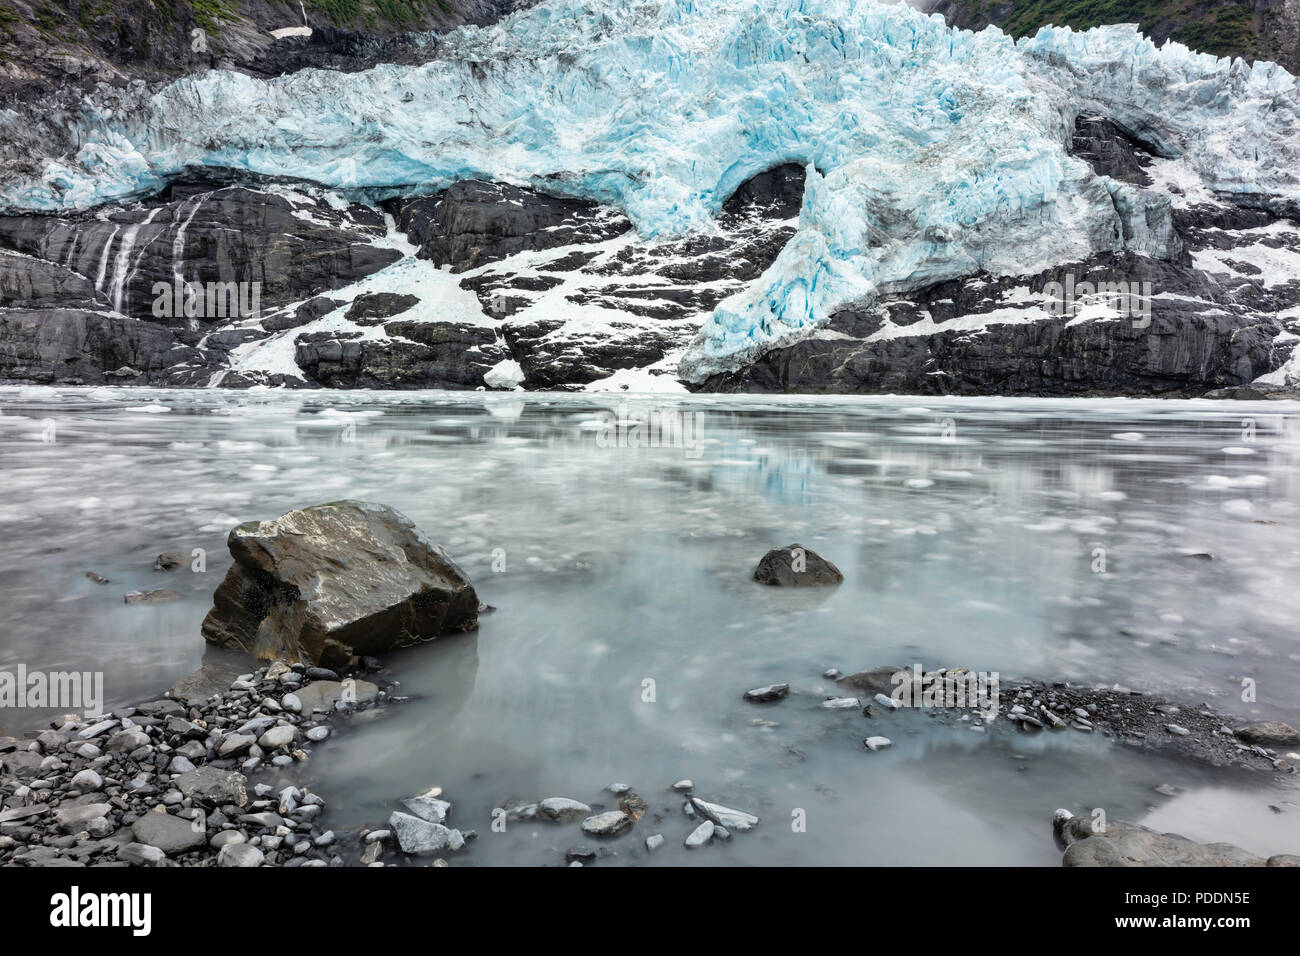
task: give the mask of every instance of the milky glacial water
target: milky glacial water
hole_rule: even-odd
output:
[[[1028,737],[1000,722],[987,734],[938,724],[919,711],[868,718],[819,707],[835,690],[822,671],[917,663],[1044,679],[1123,685],[1249,717],[1300,721],[1300,404],[1193,401],[757,397],[0,388],[0,600],[0,668],[103,671],[109,708],[153,697],[204,660],[199,625],[230,562],[224,540],[233,524],[340,497],[373,500],[399,508],[458,559],[493,612],[477,631],[392,654],[386,667],[409,700],[354,720],[292,773],[327,796],[330,827],[379,826],[400,798],[439,785],[454,805],[453,824],[479,833],[462,860],[471,865],[560,863],[568,846],[597,843],[609,854],[597,864],[1060,864],[1049,821],[1056,806],[1144,821],[1203,840],[1227,839],[1258,853],[1300,852],[1300,797],[1278,775],[1219,772],[1138,753],[1074,731]],[[594,842],[573,825],[513,823],[494,833],[490,811],[506,801],[565,796],[613,808],[606,784],[628,783],[651,807],[627,837]],[[829,592],[764,588],[748,578],[765,550],[797,541],[836,562],[846,581]],[[693,852],[680,845],[691,827],[669,785],[688,776],[701,796],[760,815],[756,830]],[[698,447],[609,447],[596,427],[602,411],[631,422],[670,409],[697,416]],[[206,571],[153,572],[161,550],[204,551]],[[777,680],[793,685],[789,699],[766,707],[741,701],[745,689]],[[183,593],[182,602],[127,607],[124,592],[159,587]],[[41,726],[45,712],[0,710],[0,733]],[[867,753],[861,739],[879,733],[895,741],[889,751]],[[651,856],[640,841],[659,831],[668,844]],[[1245,677],[1258,681],[1258,700],[1240,700]],[[1187,790],[1173,799],[1152,792],[1165,782]]]

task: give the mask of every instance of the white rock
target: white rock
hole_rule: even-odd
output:
[[[620,810],[600,813],[586,818],[581,825],[584,832],[592,835],[609,836],[619,833],[631,826],[633,821],[627,814]]]
[[[861,705],[859,699],[855,697],[844,697],[842,698],[832,698],[822,701],[821,707],[828,709],[856,709]]]
[[[684,845],[688,848],[696,848],[706,845],[712,840],[715,828],[715,824],[710,820],[706,820],[694,829],[687,837]]]
[[[707,802],[698,798],[691,798],[691,802],[695,808],[704,817],[714,823],[734,831],[748,831],[758,824],[760,818],[746,812]]]

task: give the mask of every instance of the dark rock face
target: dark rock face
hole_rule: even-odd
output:
[[[1149,186],[1153,181],[1143,168],[1154,154],[1154,149],[1106,118],[1089,116],[1076,117],[1071,153],[1090,163],[1095,173],[1140,186]]]
[[[359,205],[341,211],[303,194],[301,202],[243,186],[209,187],[176,185],[155,203],[114,210],[103,220],[94,217],[0,216],[0,378],[42,382],[117,383],[187,386],[205,385],[228,362],[229,351],[266,333],[222,327],[347,284],[379,270],[402,256],[398,251],[371,244],[385,232],[380,214]],[[289,314],[272,315],[267,333],[301,324],[330,310],[332,301],[317,295]]]
[[[910,680],[910,674],[907,670],[891,666],[883,666],[837,678],[836,683],[842,687],[865,692],[872,695],[882,693],[889,696],[898,688],[905,678]],[[896,680],[895,675],[905,675]]]
[[[334,299],[325,296],[317,296],[300,305],[291,312],[287,311],[264,319],[261,324],[267,332],[279,332],[305,325],[331,312],[346,303],[342,300]]]
[[[283,196],[238,185],[212,189],[175,185],[159,203],[114,210],[105,221],[90,217],[0,216],[0,246],[62,266],[93,282],[95,291],[115,312],[190,332],[198,325],[211,326],[242,312],[253,301],[252,284],[257,283],[257,310],[290,303],[362,278],[399,259],[401,253],[370,244],[385,231],[377,212],[358,205],[341,212],[323,201],[297,207]],[[190,305],[181,283],[199,283],[205,292]],[[159,282],[170,288],[171,295],[154,291]],[[246,283],[243,289],[232,289],[228,283]]]
[[[719,234],[645,242],[628,233],[626,221],[596,206],[575,207],[564,199],[547,214],[562,221],[526,248],[549,249],[553,237],[563,233],[573,245],[553,259],[534,265],[535,274],[518,276],[504,263],[475,267],[460,284],[476,294],[488,314],[504,319],[501,330],[511,356],[524,371],[526,388],[569,389],[602,379],[620,370],[646,368],[687,343],[703,317],[721,301],[761,275],[795,232],[789,220],[797,214],[802,201],[804,169],[790,163],[759,173],[741,185],[724,204],[718,218]],[[610,318],[602,325],[581,322],[570,325],[564,317],[576,307],[602,309]],[[453,243],[475,249],[476,234],[455,238]],[[606,240],[620,237],[628,240],[610,249]],[[526,218],[529,213],[507,212],[508,216]],[[429,216],[432,206],[419,207]]]
[[[202,634],[209,643],[249,652],[266,659],[281,657],[312,664],[346,662],[350,656],[375,654],[449,633],[476,628],[479,599],[464,573],[440,547],[433,546],[405,516],[382,505],[343,501],[294,511],[268,522],[250,522],[232,530],[228,543],[235,562],[214,595],[214,606],[202,624]]]
[[[722,220],[762,219],[785,220],[797,217],[801,208],[805,182],[805,168],[797,164],[783,164],[757,174],[744,182],[723,204]]]
[[[156,380],[197,352],[178,345],[172,333],[167,328],[115,316],[75,309],[12,309],[0,311],[0,378],[46,383],[89,384],[139,384]]]
[[[483,386],[483,374],[508,356],[492,329],[457,323],[406,322],[399,320],[385,324],[384,329],[393,338],[388,342],[350,340],[336,336],[303,335],[298,338],[295,353],[296,361],[308,380],[321,386],[335,388],[432,388],[471,389]]]
[[[745,369],[712,377],[701,386],[701,391],[796,391],[841,393],[986,394],[1070,395],[1123,394],[1198,395],[1216,388],[1242,386],[1280,366],[1290,355],[1273,341],[1284,329],[1275,312],[1265,308],[1275,295],[1259,289],[1226,290],[1188,267],[1139,256],[1109,257],[1048,271],[1030,279],[981,276],[942,284],[902,297],[888,298],[867,309],[845,308],[833,315],[823,331],[789,347],[773,350]],[[1014,290],[1042,290],[1077,276],[1078,282],[1103,283],[1121,277],[1134,288],[1150,282],[1149,314],[1078,320],[1071,313],[1052,317],[1042,313],[1043,295],[1028,304]]]
[[[65,266],[7,250],[0,250],[0,306],[37,308],[70,307],[106,309],[109,303],[87,278]]]
[[[0,94],[33,96],[54,87],[85,91],[98,82],[121,84],[132,78],[156,81],[210,68],[229,68],[269,77],[312,67],[351,71],[366,69],[380,62],[420,62],[429,55],[423,31],[444,31],[467,23],[488,24],[517,9],[531,7],[533,0],[412,0],[397,7],[371,2],[308,5],[306,24],[313,28],[310,36],[275,37],[271,31],[305,24],[299,4],[274,0],[226,0],[219,5],[182,2],[159,4],[108,2],[87,6],[14,0],[9,5],[17,15],[6,20],[0,35],[0,53],[17,67],[0,81]],[[194,30],[202,30],[202,43],[196,39]]]
[[[414,295],[386,292],[362,294],[354,300],[345,317],[352,322],[362,325],[379,325],[385,319],[409,310],[419,303],[419,297]]]
[[[773,549],[765,554],[754,571],[753,580],[764,585],[792,587],[819,587],[839,585],[843,580],[843,575],[836,566],[813,551],[798,544],[793,544],[785,547]]]
[[[463,272],[524,251],[533,251],[585,243],[598,243],[628,231],[631,227],[626,219],[590,201],[549,196],[531,190],[499,183],[463,181],[434,196],[384,204],[411,241],[420,246],[420,255],[439,265],[449,265],[453,272]]]

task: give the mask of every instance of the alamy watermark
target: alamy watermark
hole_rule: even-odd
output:
[[[1072,273],[1067,273],[1064,282],[1051,281],[1045,284],[1041,292],[1045,307],[1052,316],[1076,316],[1082,307],[1100,305],[1132,319],[1134,328],[1145,329],[1151,324],[1153,283],[1149,281],[1077,281]]]
[[[104,701],[103,688],[103,672],[55,671],[28,670],[25,664],[20,663],[12,670],[0,668],[0,708],[54,708],[69,711],[82,711],[87,718],[101,716]]]
[[[687,458],[698,458],[703,452],[701,440],[703,413],[670,408],[633,413],[623,404],[615,410],[602,410],[597,416],[599,423],[596,433],[596,445],[602,448],[681,448]]]
[[[158,281],[152,285],[153,302],[152,313],[156,318],[255,319],[260,317],[261,282],[211,281],[202,283],[183,280],[178,276],[170,283]]]
[[[897,707],[971,709],[979,711],[989,720],[997,716],[1000,696],[999,672],[977,672],[962,668],[927,672],[917,663],[910,668],[897,671],[891,676],[891,684],[896,685],[889,696]]]

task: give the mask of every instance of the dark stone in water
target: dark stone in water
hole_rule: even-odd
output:
[[[231,531],[227,542],[235,562],[214,596],[214,606],[201,627],[206,641],[270,658],[319,664],[327,649],[342,647],[353,655],[375,654],[444,634],[476,629],[478,598],[466,575],[442,548],[432,544],[409,519],[387,506],[345,500],[294,511],[268,522],[247,522]]]
[[[834,586],[843,582],[843,575],[836,566],[811,550],[796,544],[771,550],[761,559],[753,575],[753,580],[768,585],[794,587]]]
[[[1236,736],[1247,743],[1275,747],[1300,746],[1300,733],[1285,723],[1274,721],[1265,721],[1250,724],[1237,728],[1234,732]]]

